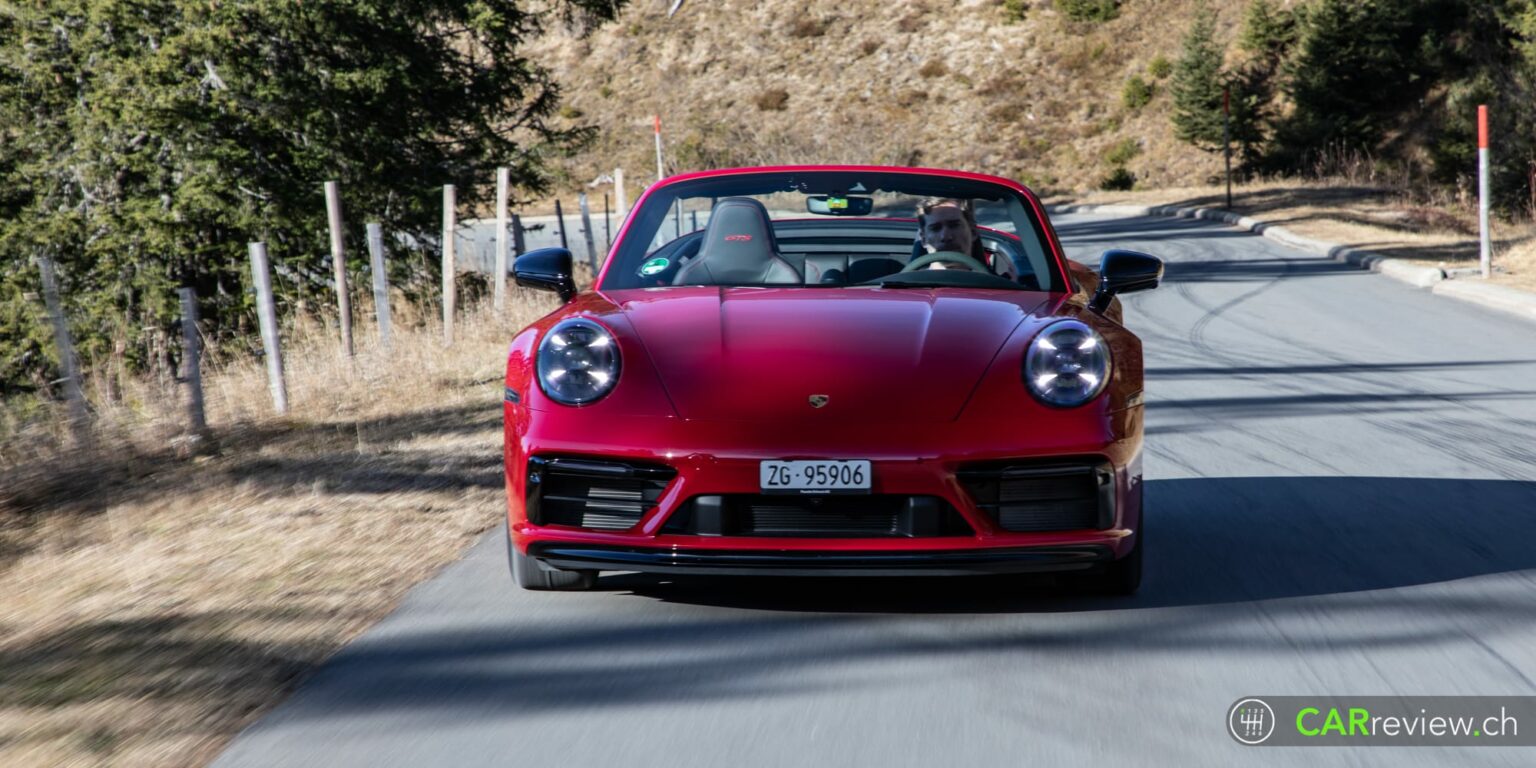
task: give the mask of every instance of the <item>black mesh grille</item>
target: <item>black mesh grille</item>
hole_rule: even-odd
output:
[[[1112,468],[1107,462],[1076,464],[997,463],[967,466],[959,472],[959,478],[980,509],[987,514],[1004,530],[1016,532],[1042,532],[1109,528],[1114,520],[1114,477]]]
[[[644,463],[564,457],[537,457],[530,459],[527,509],[530,522],[541,525],[555,524],[610,531],[629,529],[654,508],[667,484],[676,473],[670,467]]]
[[[868,498],[854,501],[838,500],[819,504],[787,502],[782,497],[766,496],[738,501],[743,508],[740,533],[744,535],[777,536],[815,535],[856,537],[897,535],[899,507],[883,497],[871,503]]]
[[[874,495],[793,496],[779,495],[716,495],[693,497],[670,517],[664,528],[665,532],[704,535],[829,538],[929,537],[973,535],[973,531],[950,505],[938,497],[922,496]]]

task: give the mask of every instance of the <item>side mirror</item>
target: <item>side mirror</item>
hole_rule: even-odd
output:
[[[1091,311],[1102,314],[1116,295],[1156,288],[1160,283],[1164,269],[1163,262],[1159,258],[1143,253],[1128,250],[1112,249],[1103,254],[1100,267],[1100,281],[1096,292],[1089,303]]]
[[[530,251],[516,258],[513,267],[514,278],[517,285],[538,289],[554,291],[559,295],[562,302],[569,302],[578,293],[573,278],[572,253],[566,248],[551,247]]]

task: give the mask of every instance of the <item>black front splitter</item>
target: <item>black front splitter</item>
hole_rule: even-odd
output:
[[[1080,545],[978,550],[867,552],[779,550],[775,551],[717,550],[682,550],[537,542],[529,545],[528,554],[556,568],[704,575],[863,576],[922,576],[998,574],[1086,570],[1113,559],[1113,551],[1105,545]]]

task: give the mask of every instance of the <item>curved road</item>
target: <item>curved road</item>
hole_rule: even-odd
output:
[[[1185,764],[1531,764],[1536,752],[1514,748],[1249,749],[1226,735],[1226,712],[1246,695],[1533,695],[1536,680],[1536,326],[1204,221],[1071,216],[1055,219],[1073,257],[1094,263],[1107,246],[1141,248],[1169,260],[1165,287],[1127,298],[1127,323],[1147,342],[1149,538],[1144,591],[1130,599],[1089,599],[968,581],[673,581],[640,575],[605,576],[594,594],[528,593],[511,587],[498,532],[407,597],[399,610],[338,655],[284,704],[233,742],[217,766],[694,766]]]

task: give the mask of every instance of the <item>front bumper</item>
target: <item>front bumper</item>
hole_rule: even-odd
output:
[[[666,574],[816,576],[947,576],[1072,571],[1086,570],[1113,559],[1113,550],[1107,545],[1050,546],[1016,548],[910,552],[890,551],[823,551],[807,550],[757,551],[686,550],[582,545],[545,541],[528,545],[528,554],[556,568],[634,571]]]
[[[1037,430],[1026,424],[885,425],[849,430],[808,431],[792,425],[739,425],[647,417],[599,417],[595,411],[572,409],[557,414],[536,412],[508,403],[505,454],[509,528],[515,548],[557,568],[708,574],[850,575],[950,575],[1087,569],[1127,555],[1135,544],[1141,506],[1140,429]],[[712,523],[699,502],[751,505],[748,496],[759,493],[759,461],[770,458],[863,458],[873,462],[873,495],[925,500],[891,512],[892,526],[878,537],[842,531],[817,535],[773,535],[771,525],[749,529],[740,522]],[[1113,514],[1090,525],[1061,530],[1009,531],[996,507],[977,494],[966,470],[1012,461],[1031,462],[1074,461],[1109,465]],[[602,528],[565,523],[539,507],[539,492],[528,476],[546,456],[664,466],[662,474],[632,473],[624,481],[653,481],[608,490],[603,502],[621,509],[625,492],[646,510],[633,520],[604,519]],[[948,518],[964,519],[961,532],[948,524],[921,524],[923,504],[937,504]],[[774,448],[741,448],[745,442]]]

